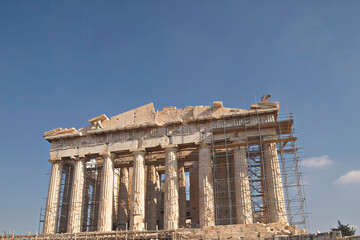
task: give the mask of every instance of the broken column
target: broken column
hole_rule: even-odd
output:
[[[265,183],[266,203],[269,216],[269,223],[278,222],[287,222],[285,203],[282,180],[277,151],[276,143],[270,143],[268,144],[263,144],[263,158],[265,178]]]
[[[158,205],[157,192],[157,173],[155,165],[148,165],[147,176],[146,200],[146,213],[147,229],[150,230],[155,230],[156,228],[158,218],[157,217],[157,212],[158,208],[157,203]]]
[[[57,230],[57,222],[59,209],[60,191],[62,175],[63,166],[64,162],[60,160],[58,161],[50,161],[52,164],[52,168],[50,178],[48,193],[46,207],[43,231],[44,234],[55,234]]]
[[[85,158],[78,158],[74,160],[73,180],[69,208],[69,212],[67,228],[67,233],[72,233],[81,232],[81,216],[83,205],[83,198],[85,171]]]
[[[134,153],[133,169],[132,188],[131,196],[130,223],[130,228],[133,230],[144,230],[145,205],[145,150],[137,150],[132,153]]]
[[[176,154],[178,149],[174,146],[170,146],[165,148],[165,173],[164,202],[164,230],[174,229],[178,229],[179,214],[179,210],[178,187],[178,171],[177,158]]]
[[[103,152],[103,161],[102,176],[100,190],[99,210],[98,219],[98,225],[97,227],[98,231],[111,231],[112,229],[113,198],[114,184],[114,171],[113,158],[115,157],[108,152]]]
[[[186,223],[186,188],[185,169],[183,163],[182,166],[179,167],[179,228],[181,228],[185,227]]]
[[[118,206],[117,223],[117,227],[121,230],[125,230],[127,224],[129,220],[129,203],[128,199],[129,191],[129,171],[127,167],[122,167],[120,170],[120,174],[119,195]]]
[[[200,218],[199,216],[200,227],[215,226],[215,217],[214,200],[213,177],[210,149],[206,144],[201,144],[199,150],[199,206]]]
[[[237,224],[249,224],[253,223],[252,208],[251,201],[251,197],[248,173],[248,167],[247,163],[246,150],[245,146],[239,146],[234,148],[234,164],[235,186],[236,212],[237,220]]]

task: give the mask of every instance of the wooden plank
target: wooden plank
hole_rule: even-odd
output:
[[[239,143],[235,144],[235,143],[219,145],[214,145],[214,149],[232,148],[234,147],[241,146],[253,145],[266,144],[273,143],[286,142],[295,141],[298,139],[295,137],[291,137],[293,138],[277,139],[271,140],[267,140],[260,142],[260,140],[255,141],[253,140],[243,143]]]

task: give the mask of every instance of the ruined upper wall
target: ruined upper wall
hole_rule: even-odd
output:
[[[89,133],[128,129],[143,127],[164,126],[162,125],[177,123],[185,123],[213,118],[216,119],[229,115],[237,115],[257,113],[267,110],[279,110],[279,102],[269,102],[268,99],[263,99],[257,104],[252,104],[248,110],[237,108],[231,108],[223,107],[222,102],[213,102],[213,106],[187,106],[182,109],[178,109],[175,107],[164,107],[162,111],[156,111],[152,103],[140,107],[109,118],[104,114],[93,118],[88,121],[92,124],[91,125],[77,130],[74,128],[66,129],[59,128],[48,131],[44,133],[44,137],[49,141],[55,139],[80,136],[85,135]]]

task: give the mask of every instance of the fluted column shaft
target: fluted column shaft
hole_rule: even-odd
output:
[[[109,152],[103,153],[103,163],[102,176],[100,190],[99,210],[98,219],[98,231],[112,231],[112,219],[113,207],[114,177],[114,173],[113,156]]]
[[[173,229],[178,229],[179,214],[179,210],[178,187],[178,169],[177,158],[176,154],[177,150],[176,148],[166,148],[165,151],[166,158],[165,161],[165,177],[164,200],[164,230]]]
[[[63,161],[55,161],[57,162],[52,162],[52,168],[51,172],[49,185],[48,192],[46,207],[44,223],[43,228],[43,233],[46,234],[52,234],[56,233],[57,227],[57,222],[59,209],[60,191],[62,174],[63,166]]]
[[[131,213],[130,222],[130,228],[133,230],[144,230],[145,205],[145,151],[134,151],[133,174],[132,183],[131,202],[131,206],[130,215]]]
[[[201,144],[199,151],[199,213],[200,211],[199,217],[200,227],[211,226],[215,226],[215,217],[214,200],[213,177],[210,148],[206,144]]]
[[[267,208],[268,208],[269,220],[270,223],[275,222],[287,222],[284,193],[278,157],[276,143],[272,143],[263,145],[264,159],[265,183],[266,183],[265,188]]]
[[[69,214],[68,219],[67,232],[70,233],[81,232],[81,216],[83,204],[84,187],[85,163],[85,159],[77,159],[74,163],[73,179],[72,188],[69,207]]]
[[[251,197],[248,173],[248,169],[245,146],[239,146],[234,149],[234,164],[235,186],[236,209],[237,221],[238,224],[249,224],[253,223],[252,208],[251,201]]]
[[[147,229],[150,230],[155,230],[158,218],[157,217],[157,212],[158,208],[157,207],[158,203],[157,194],[157,173],[155,165],[148,165],[147,172],[147,179],[146,200],[146,207],[145,211],[146,213]]]
[[[127,167],[124,167],[120,169],[120,175],[119,194],[118,209],[117,220],[117,224],[119,229],[125,229],[126,225],[126,224],[129,220],[129,203],[128,199],[129,191],[129,171]]]

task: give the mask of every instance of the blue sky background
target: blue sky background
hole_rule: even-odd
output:
[[[36,232],[38,225],[40,207],[44,205],[48,186],[50,167],[48,162],[50,145],[42,137],[43,132],[58,127],[85,127],[89,119],[104,113],[109,117],[153,101],[157,110],[165,106],[208,105],[214,100],[221,100],[228,107],[248,107],[266,93],[272,93],[274,100],[280,101],[282,113],[286,113],[286,102],[294,115],[303,157],[309,158],[303,168],[305,172],[306,192],[311,231],[326,231],[337,225],[337,219],[349,224],[359,226],[360,173],[359,152],[360,28],[360,1],[129,1],[0,1],[0,144],[1,148],[0,167],[0,232],[14,230],[18,233]]]

